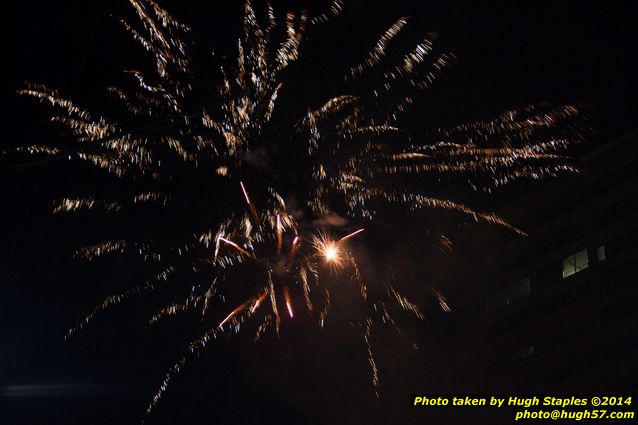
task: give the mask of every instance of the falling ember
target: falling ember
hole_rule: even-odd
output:
[[[299,236],[295,236],[291,244],[291,247],[289,255],[291,257],[293,257],[296,253],[299,248],[299,244],[301,240]]]
[[[277,254],[279,255],[281,254],[282,246],[282,234],[281,219],[280,214],[277,214],[276,219],[276,224],[277,244]]]
[[[284,287],[284,297],[287,309],[290,317],[293,318],[294,316],[289,291],[287,287]]]
[[[268,295],[268,291],[264,291],[260,296],[255,302],[251,308],[250,311],[251,314],[254,314],[264,300],[267,296]]]
[[[233,310],[226,318],[219,323],[218,327],[221,328],[222,328],[225,323],[233,317],[233,316],[237,313]]]
[[[220,240],[233,247],[237,250],[243,254],[247,256],[251,256],[249,255],[251,254],[244,249],[234,242],[227,239],[223,237],[219,237],[219,241]]]
[[[252,205],[250,199],[243,183],[243,182],[240,181],[240,185],[244,196],[246,201],[247,205]]]
[[[248,304],[248,302],[244,302],[233,310],[232,310],[230,314],[229,314],[219,323],[218,327],[220,328],[245,308]]]
[[[249,305],[250,305],[252,300],[247,300],[238,306],[233,310],[219,323],[218,328],[220,328],[234,317],[245,309]],[[254,314],[261,304],[266,297],[268,293],[267,291],[264,291],[254,302],[252,306],[249,310],[250,314]]]
[[[242,181],[240,181],[240,186],[247,204],[255,221],[259,222],[259,215],[258,215],[255,207],[252,203],[249,197],[244,185]]]
[[[447,313],[451,313],[451,309],[445,296],[442,292],[435,288],[432,287],[430,288],[436,299],[443,311]]]

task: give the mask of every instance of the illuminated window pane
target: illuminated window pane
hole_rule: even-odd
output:
[[[587,249],[583,249],[568,257],[563,260],[563,279],[585,269],[588,268],[588,256]]]
[[[606,257],[605,245],[601,245],[597,247],[597,261],[603,261],[607,258]]]
[[[575,271],[578,272],[587,268],[588,268],[588,254],[586,249],[580,251],[575,254]]]
[[[563,261],[563,278],[565,278],[575,274],[574,256],[566,257]]]

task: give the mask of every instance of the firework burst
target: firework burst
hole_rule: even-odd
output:
[[[455,60],[455,55],[437,47],[437,35],[431,32],[415,42],[412,49],[403,52],[395,40],[404,37],[409,18],[401,18],[391,24],[361,61],[351,64],[344,81],[368,88],[361,94],[345,91],[318,102],[309,99],[303,109],[280,101],[288,88],[287,71],[299,61],[306,38],[340,15],[344,2],[334,0],[323,13],[312,16],[306,10],[281,15],[268,3],[256,6],[246,0],[243,10],[243,30],[236,42],[235,56],[202,71],[202,47],[193,41],[192,31],[151,0],[130,0],[139,20],[118,22],[154,59],[151,70],[124,70],[122,83],[106,88],[117,114],[102,114],[82,108],[44,85],[30,84],[20,92],[49,104],[57,111],[52,118],[73,136],[62,145],[21,147],[16,152],[85,161],[121,179],[136,183],[125,186],[137,190],[117,200],[67,196],[55,203],[54,213],[96,210],[119,214],[141,207],[184,210],[191,219],[178,226],[178,241],[159,233],[144,240],[122,239],[104,241],[79,249],[76,255],[87,260],[114,253],[136,253],[157,269],[147,281],[104,300],[68,332],[70,337],[88,324],[97,313],[130,297],[169,287],[181,267],[194,271],[198,283],[187,288],[174,284],[177,298],[185,300],[162,307],[149,320],[153,324],[167,317],[196,310],[207,327],[169,372],[147,411],[156,405],[172,376],[186,364],[188,358],[220,334],[238,330],[250,319],[254,319],[256,341],[272,328],[277,335],[285,320],[293,320],[304,311],[322,327],[329,315],[332,281],[338,275],[356,283],[362,307],[353,310],[363,313],[356,320],[367,349],[374,389],[378,392],[380,382],[371,344],[373,325],[380,322],[396,326],[397,318],[388,306],[391,302],[419,320],[425,317],[419,306],[400,293],[388,279],[366,283],[351,245],[361,244],[363,226],[372,233],[379,228],[375,219],[383,209],[450,211],[471,220],[491,223],[523,233],[494,213],[477,211],[459,202],[430,195],[429,190],[442,182],[457,181],[475,190],[489,190],[520,178],[541,178],[576,169],[561,152],[581,140],[580,111],[574,106],[533,105],[509,111],[491,120],[413,134],[403,129],[403,116],[419,93],[425,91]],[[419,179],[421,190],[416,192],[396,183],[407,177]],[[441,291],[431,288],[443,310],[451,309]],[[451,241],[442,235],[441,250],[449,250]],[[250,282],[239,289],[231,283],[238,279]],[[340,225],[331,225],[329,217],[340,217]],[[373,71],[378,78],[365,79]],[[168,221],[167,229],[177,225]],[[252,199],[249,190],[259,195]]]

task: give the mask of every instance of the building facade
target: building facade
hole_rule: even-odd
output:
[[[526,238],[491,226],[473,226],[456,235],[457,254],[440,276],[442,287],[446,287],[450,276],[456,276],[448,294],[453,310],[454,340],[451,344],[456,371],[454,392],[524,393],[631,392],[638,388],[638,206],[638,131],[633,131],[581,158],[581,173],[563,176],[548,182],[508,204],[501,214],[529,234]]]

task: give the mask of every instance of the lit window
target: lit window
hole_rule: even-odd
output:
[[[605,245],[602,245],[598,246],[596,251],[597,253],[597,261],[600,262],[605,260],[606,258],[606,256]]]
[[[518,300],[530,295],[531,291],[530,277],[525,278],[520,280],[513,284],[501,289],[498,291],[486,297],[486,311],[488,314],[496,310],[506,306]]]
[[[588,268],[588,259],[587,248],[577,252],[563,259],[563,279],[585,269]]]

